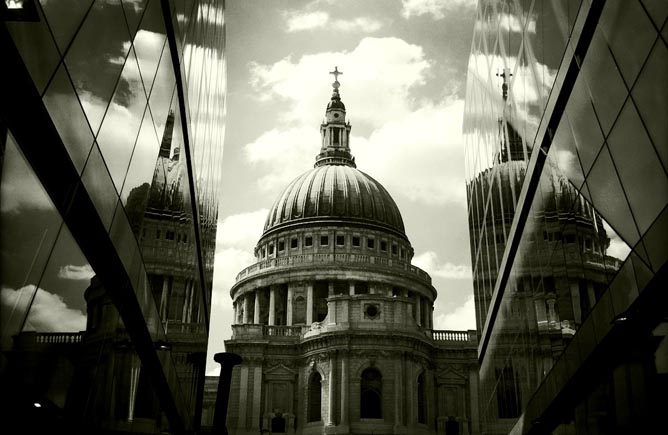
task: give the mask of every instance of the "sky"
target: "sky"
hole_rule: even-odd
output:
[[[402,213],[407,234],[416,252],[412,262],[429,273],[438,292],[434,313],[434,329],[475,329],[475,319],[467,220],[462,127],[465,85],[477,0],[315,0],[311,1],[233,0],[226,3],[227,111],[222,186],[213,288],[209,354],[224,351],[224,340],[230,338],[233,312],[229,291],[239,271],[254,263],[253,248],[260,237],[269,207],[291,180],[312,167],[320,146],[319,126],[331,94],[333,77],[328,73],[338,66],[340,91],[352,127],[350,147],[359,169],[378,180],[391,194]],[[208,374],[216,374],[213,362],[207,368]]]

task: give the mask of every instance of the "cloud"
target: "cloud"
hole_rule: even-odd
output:
[[[354,32],[373,33],[381,29],[383,25],[381,21],[367,17],[358,17],[350,20],[342,19],[337,19],[331,20],[329,14],[321,11],[309,12],[293,12],[284,13],[287,20],[287,32],[292,33],[302,31],[310,31],[327,27],[328,30],[337,30],[343,32]]]
[[[401,15],[407,19],[413,16],[431,15],[433,19],[438,20],[445,18],[445,12],[461,8],[476,8],[478,1],[476,0],[402,0],[402,8]]]
[[[437,277],[451,279],[461,279],[472,280],[472,271],[470,266],[466,265],[456,265],[450,262],[440,263],[438,256],[434,251],[426,251],[424,253],[414,256],[411,263],[428,272],[433,277]]]
[[[47,210],[55,208],[35,175],[28,166],[18,149],[11,135],[9,135],[7,145],[5,149],[4,164],[2,168],[2,182],[0,185],[0,212],[5,213],[18,213],[23,209],[36,209]]]
[[[17,313],[25,313],[32,295],[37,290],[26,321],[25,330],[35,330],[41,332],[76,332],[86,330],[86,315],[79,310],[68,307],[62,296],[50,293],[33,285],[29,285],[17,290],[5,287],[1,289],[0,298],[1,304],[6,307],[12,307],[12,313],[15,317]]]
[[[336,65],[343,72],[341,92],[346,105],[355,109],[353,121],[369,123],[374,126],[378,126],[390,120],[403,117],[411,108],[410,90],[414,87],[424,84],[430,66],[421,47],[396,38],[383,38],[365,37],[353,51],[315,53],[303,56],[294,62],[290,56],[270,65],[252,63],[250,67],[250,82],[260,100],[281,99],[286,101],[285,109],[279,121],[317,125],[320,117],[324,115],[325,97],[332,92],[326,80],[326,73]]]
[[[452,312],[437,315],[434,319],[434,329],[441,330],[463,330],[476,329],[475,314],[475,307],[473,295],[472,295],[467,298],[464,304],[456,308]]]
[[[217,231],[217,251],[222,251],[229,248],[233,248],[240,249],[246,252],[252,252],[255,245],[261,236],[266,218],[268,213],[268,209],[264,208],[258,210],[229,216],[219,223]]]
[[[61,266],[58,273],[58,277],[63,279],[74,280],[88,280],[92,278],[95,274],[95,273],[89,264],[87,264],[82,266],[72,265]]]

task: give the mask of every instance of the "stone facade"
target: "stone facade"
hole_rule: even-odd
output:
[[[293,181],[270,209],[263,234],[255,249],[256,262],[239,273],[231,292],[235,315],[232,339],[225,341],[226,351],[242,355],[243,363],[233,369],[227,424],[231,434],[283,433],[292,434],[443,434],[478,434],[477,367],[477,337],[475,331],[433,331],[433,306],[437,293],[428,274],[410,263],[414,252],[406,235],[399,210],[389,194],[379,183],[357,169],[349,148],[350,124],[346,122],[337,82],[321,128],[322,146],[314,168]]]

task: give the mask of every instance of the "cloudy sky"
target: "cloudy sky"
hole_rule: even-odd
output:
[[[311,168],[320,145],[319,126],[331,93],[332,76],[327,73],[337,65],[340,71],[341,93],[352,128],[351,149],[359,168],[381,182],[397,202],[415,252],[413,263],[430,273],[438,293],[433,320],[437,329],[471,329],[475,328],[464,183],[464,152],[461,132],[466,71],[477,2],[473,0],[330,0],[296,1],[256,0],[226,2],[228,86],[226,138],[212,309],[210,353],[224,350],[223,340],[231,336],[232,305],[229,292],[238,271],[253,263],[253,248],[261,234],[268,208],[291,180]]]

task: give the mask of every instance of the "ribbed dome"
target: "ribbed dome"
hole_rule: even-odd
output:
[[[405,236],[404,226],[400,212],[394,201],[382,185],[368,175],[351,166],[341,165],[323,165],[304,173],[289,184],[270,210],[264,228],[264,234],[274,229],[288,225],[326,219],[385,227]]]

